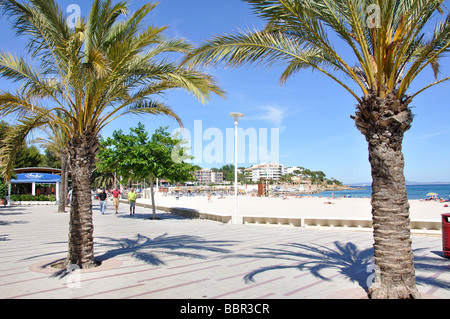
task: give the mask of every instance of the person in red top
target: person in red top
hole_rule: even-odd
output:
[[[113,203],[115,210],[115,214],[118,214],[119,199],[120,193],[121,195],[120,189],[119,191],[116,185],[113,190],[111,192],[113,199]]]

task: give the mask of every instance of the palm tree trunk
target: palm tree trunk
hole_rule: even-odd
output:
[[[155,201],[153,179],[154,179],[153,174],[150,173],[149,175],[150,185],[151,195],[152,209],[153,219],[156,219],[156,212]]]
[[[65,209],[67,201],[66,197],[67,195],[67,153],[63,150],[62,149],[60,157],[61,167],[61,176],[60,191],[59,195],[58,212],[63,213],[65,212]]]
[[[95,266],[94,257],[94,249],[92,211],[92,197],[90,187],[90,179],[94,163],[95,155],[98,150],[98,142],[97,138],[89,136],[82,136],[71,140],[68,147],[69,159],[72,175],[72,198],[70,214],[69,236],[67,265],[75,264],[83,269],[87,268],[91,268]]]
[[[68,157],[67,150],[66,151],[66,156],[65,160],[66,162],[64,174],[65,176],[65,182],[63,186],[64,186],[64,192],[65,196],[66,196],[64,201],[65,205],[65,207],[68,207],[68,202],[67,197],[68,193],[69,175],[69,170],[70,166],[68,161]]]
[[[369,296],[374,299],[391,299],[421,298],[416,287],[414,261],[411,244],[409,212],[409,205],[404,174],[404,157],[402,151],[402,143],[404,134],[410,127],[412,120],[412,114],[407,106],[410,101],[399,101],[392,95],[381,99],[374,94],[368,97],[358,106],[359,110],[354,118],[358,129],[364,134],[369,145],[369,161],[371,165],[372,177],[372,206],[374,241],[375,280],[369,290]]]

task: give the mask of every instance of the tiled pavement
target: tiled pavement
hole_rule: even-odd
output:
[[[137,206],[135,217],[128,216],[128,205],[120,204],[119,215],[114,215],[112,207],[108,207],[107,214],[101,216],[98,206],[94,206],[94,220],[95,252],[96,258],[113,262],[110,267],[92,272],[74,272],[69,275],[34,271],[36,265],[48,263],[65,257],[67,249],[68,222],[69,214],[56,214],[56,206],[0,207],[0,298],[62,298],[107,298],[236,299],[299,299],[306,298],[323,299],[332,297],[349,298],[364,292],[372,277],[372,233],[364,232],[324,229],[309,229],[286,226],[234,225],[199,219],[186,219],[158,212],[158,220],[151,220],[151,210]],[[450,259],[442,258],[442,245],[440,236],[429,237],[413,235],[413,243],[418,288],[421,292],[432,297],[450,299]]]

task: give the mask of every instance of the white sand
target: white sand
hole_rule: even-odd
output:
[[[245,196],[238,196],[238,209],[239,215],[246,216],[275,217],[294,217],[339,218],[372,219],[370,199],[364,198],[340,198],[334,199],[323,197],[310,197],[282,199],[283,198],[272,198]],[[177,200],[172,196],[162,196],[158,193],[157,206],[186,208],[193,209],[206,213],[215,213],[219,215],[226,215],[231,216],[234,211],[234,196],[227,196],[223,199],[218,199],[218,196],[211,196],[212,202],[208,202],[207,196],[181,197]],[[450,213],[450,207],[444,207],[446,203],[410,200],[410,212],[411,220],[441,221],[441,214],[446,213]],[[139,203],[151,204],[151,199],[138,199]],[[324,204],[324,202],[331,202],[334,204]]]

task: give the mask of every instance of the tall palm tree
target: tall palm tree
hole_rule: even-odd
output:
[[[403,134],[410,128],[413,118],[410,107],[413,97],[429,88],[450,78],[437,79],[439,71],[439,58],[449,51],[450,39],[450,16],[440,0],[244,0],[249,3],[256,14],[267,22],[264,30],[239,31],[231,35],[215,36],[193,51],[185,62],[191,65],[213,66],[220,63],[234,67],[250,63],[271,65],[275,63],[285,65],[280,82],[284,83],[289,78],[303,69],[317,70],[338,83],[357,100],[357,111],[353,117],[357,127],[367,139],[373,182],[372,208],[374,233],[375,281],[368,292],[371,298],[420,298],[416,285],[410,234],[409,207],[404,175],[404,158],[402,152]],[[427,66],[431,66],[436,78],[432,83],[414,92],[408,92],[412,83]],[[426,35],[432,19],[438,18],[440,13],[443,17],[439,24]],[[339,53],[339,48],[348,48],[351,54],[345,55]]]
[[[102,129],[113,120],[126,114],[141,114],[164,115],[174,118],[181,124],[181,120],[173,110],[162,101],[155,98],[170,89],[184,89],[203,102],[214,93],[222,95],[221,91],[210,76],[194,69],[182,67],[178,63],[170,62],[168,55],[172,53],[186,54],[192,47],[181,39],[166,40],[162,34],[166,27],[144,27],[145,19],[156,5],[147,3],[130,14],[127,1],[114,3],[110,0],[94,0],[87,20],[79,18],[74,28],[69,27],[65,13],[54,0],[30,0],[25,3],[13,0],[0,0],[0,7],[5,15],[10,18],[17,34],[28,36],[28,50],[33,63],[9,53],[0,53],[0,76],[22,83],[18,92],[0,92],[0,111],[2,115],[17,116],[18,120],[16,134],[10,137],[11,146],[3,148],[0,161],[8,175],[8,158],[14,154],[14,143],[25,136],[34,128],[51,124],[60,126],[68,137],[67,148],[72,176],[73,194],[71,206],[67,265],[75,264],[82,268],[89,268],[95,265],[93,244],[92,201],[90,189],[90,178],[99,145],[98,137]],[[62,112],[65,121],[56,114],[58,110]]]
[[[68,161],[68,156],[66,147],[67,145],[67,136],[64,131],[59,125],[51,123],[48,127],[44,129],[45,133],[47,134],[47,138],[40,137],[36,138],[33,142],[42,145],[43,147],[59,157],[60,161],[61,171],[61,178],[59,195],[58,202],[58,213],[64,213],[67,202],[66,198],[68,191],[68,178],[69,174]],[[56,109],[56,115],[64,121],[65,119],[61,111]]]

